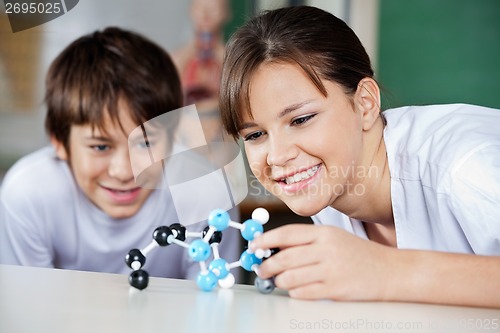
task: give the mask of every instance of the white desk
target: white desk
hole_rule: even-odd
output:
[[[325,301],[303,301],[291,299],[282,291],[276,290],[271,295],[261,295],[253,286],[237,285],[231,289],[208,292],[199,291],[193,281],[151,278],[147,289],[139,291],[130,288],[126,275],[121,275],[0,265],[0,333],[57,333],[132,332],[136,333],[229,332],[233,333],[250,332],[429,332],[500,332],[500,310],[396,303],[352,303]]]

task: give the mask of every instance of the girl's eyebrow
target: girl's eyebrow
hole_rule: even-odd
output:
[[[258,125],[252,122],[248,122],[246,123],[245,123],[240,126],[239,127],[238,131],[240,131],[248,128],[255,127]]]
[[[312,102],[312,100],[307,100],[302,102],[294,104],[293,104],[287,107],[282,111],[280,113],[279,112],[278,119],[283,117],[290,113],[299,109],[308,104]]]
[[[287,106],[284,110],[279,113],[277,118],[279,119],[285,116],[290,113],[295,111],[312,102],[312,100],[307,100],[305,101]],[[245,129],[258,126],[256,125],[258,124],[251,122],[250,122],[242,124],[239,128],[239,131]]]

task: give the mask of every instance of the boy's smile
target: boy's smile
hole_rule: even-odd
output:
[[[128,135],[137,125],[130,118],[127,107],[121,102],[120,121],[122,125],[111,121],[108,117],[103,127],[106,132],[90,125],[72,125],[69,140],[69,153],[64,148],[62,144],[55,143],[58,157],[68,162],[77,183],[89,200],[111,217],[116,218],[129,218],[137,213],[155,187],[150,184],[136,184],[130,160],[130,155],[129,146]],[[143,145],[136,149],[148,149],[151,147]],[[166,142],[165,138],[157,138],[157,142]]]
[[[134,201],[138,196],[140,192],[141,187],[136,187],[129,189],[115,189],[104,186],[102,186],[102,188],[108,191],[111,198],[117,203],[124,204],[128,204],[134,202]]]

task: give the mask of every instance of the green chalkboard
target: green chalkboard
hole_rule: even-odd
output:
[[[385,89],[383,108],[405,105],[415,105],[445,103],[469,103],[500,108],[500,0],[380,0],[380,15],[379,58],[377,78]]]
[[[231,9],[231,17],[224,29],[224,34],[226,40],[242,25],[250,18],[253,16],[254,9],[254,5],[253,1],[230,0],[228,3]]]

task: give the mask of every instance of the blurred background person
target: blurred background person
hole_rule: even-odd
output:
[[[218,98],[219,84],[225,45],[223,30],[224,26],[229,20],[231,16],[230,6],[227,0],[191,0],[190,15],[194,31],[194,38],[182,47],[172,52],[172,56],[180,74],[186,105],[195,104],[200,118],[207,143],[215,141],[221,141],[223,138],[221,122],[218,105]],[[184,130],[178,133],[186,133]]]

